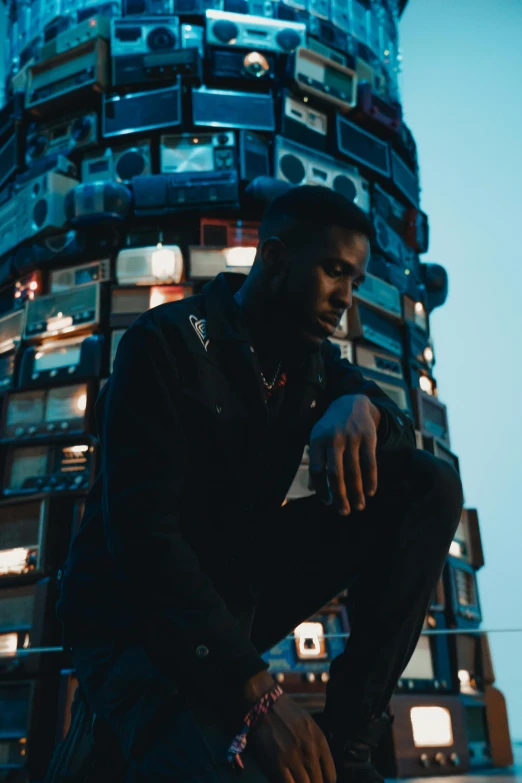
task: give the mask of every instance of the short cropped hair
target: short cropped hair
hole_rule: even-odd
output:
[[[363,234],[372,244],[375,237],[375,231],[371,220],[355,203],[339,193],[323,186],[305,185],[291,188],[271,201],[265,211],[259,229],[259,240],[263,241],[271,236],[277,236],[294,247],[298,247],[310,241],[310,235],[317,232],[318,227],[324,229],[334,225],[339,226],[351,232]]]

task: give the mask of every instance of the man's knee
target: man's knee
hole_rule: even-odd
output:
[[[448,524],[453,527],[453,533],[456,528],[460,519],[464,502],[462,482],[458,473],[450,463],[422,449],[418,449],[413,452],[412,465],[412,481],[416,482],[423,487],[425,492],[430,494],[430,502],[437,503],[444,512],[444,516],[448,518]]]

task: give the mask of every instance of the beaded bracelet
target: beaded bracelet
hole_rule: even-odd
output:
[[[274,702],[284,693],[280,685],[276,685],[262,696],[254,705],[244,718],[244,726],[242,731],[236,736],[228,750],[227,759],[233,766],[237,766],[243,769],[245,768],[239,754],[246,748],[248,731],[255,726],[260,717],[265,714]]]

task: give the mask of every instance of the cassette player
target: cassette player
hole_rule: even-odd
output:
[[[204,172],[215,171],[226,171],[235,169],[237,165],[236,141],[234,132],[222,132],[212,133],[165,135],[160,136],[160,172],[165,174],[174,173]]]
[[[327,115],[298,100],[286,90],[282,102],[281,125],[281,136],[320,151],[326,151],[327,145],[328,120]]]
[[[189,246],[189,270],[191,279],[211,279],[221,272],[232,272],[248,274],[253,264],[256,253],[256,245],[252,246],[219,247],[205,246]]]
[[[304,184],[326,186],[341,194],[358,205],[364,212],[369,212],[370,207],[369,182],[359,174],[357,168],[326,155],[315,151],[280,136],[276,136],[274,158],[274,173],[277,178],[289,182],[295,186]]]
[[[52,155],[61,154],[69,154],[78,149],[83,149],[98,142],[98,116],[94,112],[77,115],[60,121],[45,124],[33,123],[29,130],[27,136],[26,164],[30,166],[33,162]]]
[[[198,89],[192,88],[192,117],[193,125],[266,131],[275,131],[274,103],[272,94],[249,93],[212,89],[202,87]]]
[[[56,110],[60,111],[63,106],[64,98],[68,103],[88,100],[91,94],[103,92],[107,84],[108,43],[102,38],[98,37],[42,62],[35,63],[29,70],[26,98],[26,109],[40,117],[50,116]]]
[[[244,49],[267,50],[284,54],[294,52],[297,48],[306,44],[306,26],[301,23],[244,14],[228,13],[223,11],[207,10],[205,14],[206,20],[206,44],[212,46],[231,46]]]
[[[104,340],[103,335],[86,335],[66,339],[47,341],[38,346],[29,346],[23,354],[20,369],[20,386],[40,386],[46,384],[64,384],[72,378],[81,378],[100,377],[102,370]]]
[[[300,92],[317,97],[326,103],[334,105],[344,111],[349,111],[357,104],[357,75],[355,71],[310,49],[299,47],[289,63],[289,69],[295,85]]]
[[[130,182],[133,176],[152,174],[150,141],[143,140],[136,143],[114,148],[108,147],[101,151],[86,154],[83,158],[81,168],[82,182],[90,182],[112,180],[119,182]]]
[[[134,132],[150,130],[163,127],[179,126],[182,120],[181,107],[181,84],[179,78],[176,84],[165,88],[129,94],[122,96],[118,95],[104,98],[102,117],[102,136],[109,137],[128,134]]]
[[[184,276],[183,257],[179,246],[158,244],[152,247],[131,247],[120,250],[116,259],[116,278],[118,285],[141,285],[146,286],[166,284],[179,284]]]
[[[86,434],[91,430],[91,412],[98,388],[95,380],[72,385],[10,393],[7,398],[2,427],[1,442],[8,442],[31,439],[46,439],[75,434]]]
[[[134,196],[134,213],[139,216],[156,215],[164,215],[184,209],[196,209],[215,205],[235,207],[239,207],[239,187],[237,171],[217,171],[213,172],[194,172],[164,175],[134,177],[132,181]]]
[[[73,289],[38,297],[28,303],[24,339],[30,342],[40,342],[45,338],[65,335],[70,336],[72,332],[80,332],[91,331],[100,326],[103,300],[102,289],[103,283],[92,283],[79,286]]]
[[[6,464],[3,486],[3,492],[5,496],[25,495],[43,492],[84,491],[88,489],[93,479],[94,465],[94,446],[88,442],[73,442],[66,445],[51,443],[10,447],[7,451]],[[69,526],[73,520],[69,519]]]
[[[152,308],[167,302],[178,301],[193,295],[192,286],[185,284],[178,285],[158,285],[154,286],[134,285],[125,287],[112,286],[111,291],[111,301],[110,324],[111,329],[127,329],[139,315]]]
[[[253,222],[229,219],[200,218],[200,245],[205,246],[224,247],[228,248],[233,247],[256,247],[259,240],[258,236],[259,222]]]

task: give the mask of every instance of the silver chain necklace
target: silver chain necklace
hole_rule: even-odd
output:
[[[282,359],[281,359],[274,377],[271,383],[268,383],[262,371],[261,370],[261,375],[263,382],[264,385],[267,390],[271,390],[273,387],[279,375],[282,363]]]

